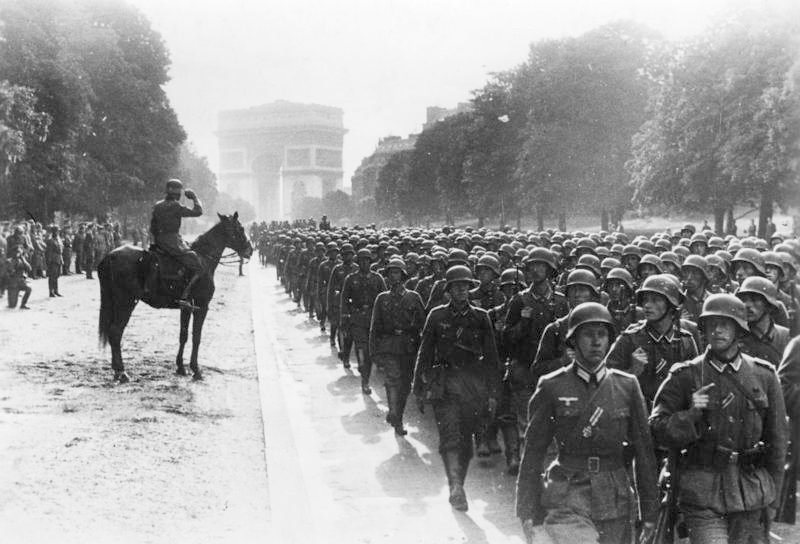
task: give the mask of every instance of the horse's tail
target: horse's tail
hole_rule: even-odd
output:
[[[110,271],[112,256],[106,255],[98,265],[97,270],[101,293],[101,302],[99,316],[98,332],[99,340],[102,346],[106,346],[109,341],[109,333],[113,318],[114,307],[113,300],[113,286],[111,270]]]

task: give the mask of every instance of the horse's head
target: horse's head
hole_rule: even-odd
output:
[[[243,227],[239,221],[238,212],[234,212],[234,215],[228,216],[217,213],[222,226],[225,238],[225,245],[237,252],[240,257],[247,259],[251,257],[253,250],[252,246],[248,240]]]

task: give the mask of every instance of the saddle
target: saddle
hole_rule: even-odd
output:
[[[153,243],[143,254],[140,260],[140,278],[143,289],[142,300],[155,307],[179,308],[176,302],[191,278],[189,271],[180,261]]]

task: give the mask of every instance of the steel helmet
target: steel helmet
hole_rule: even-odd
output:
[[[661,258],[662,263],[670,263],[679,268],[681,267],[681,261],[678,255],[671,251],[666,251],[660,255],[660,260]]]
[[[586,302],[578,305],[569,313],[568,322],[568,328],[566,336],[566,340],[571,340],[581,326],[586,324],[599,323],[605,325],[609,333],[609,341],[612,343],[616,334],[616,329],[614,321],[608,309],[604,306],[596,302]]]
[[[372,260],[372,254],[370,250],[366,248],[361,248],[363,249],[359,249],[356,255],[357,260],[366,259]]]
[[[417,253],[413,252],[410,252],[405,255],[405,261],[409,263],[413,263],[415,264],[419,261],[420,257]]]
[[[648,277],[637,291],[637,304],[642,305],[642,296],[646,293],[655,293],[664,296],[671,305],[677,308],[682,304],[684,297],[678,280],[673,276],[669,274],[656,274]]]
[[[353,245],[349,243],[347,243],[342,245],[340,252],[342,255],[347,254],[355,254],[355,251]]]
[[[773,249],[773,251],[782,253],[793,254],[793,249],[791,245],[787,243],[783,243],[777,244]]]
[[[617,255],[622,256],[624,250],[624,246],[622,244],[616,243],[611,246],[610,251],[612,255]]]
[[[501,245],[498,251],[498,253],[505,253],[509,258],[513,256],[515,252],[515,251],[514,247],[510,244],[506,243]]]
[[[523,248],[519,248],[515,253],[514,257],[515,259],[519,259],[520,262],[526,258],[529,254],[528,250]]]
[[[596,241],[591,238],[587,237],[581,237],[576,243],[575,250],[584,250],[578,253],[588,252],[594,255],[597,245]]]
[[[689,255],[685,260],[681,268],[683,270],[688,267],[692,267],[700,270],[707,281],[709,278],[708,263],[707,259],[702,256],[698,255]]]
[[[451,249],[447,257],[447,263],[449,266],[458,265],[465,265],[469,263],[468,254],[464,250],[458,249]]]
[[[648,240],[642,240],[637,244],[640,250],[644,254],[648,254],[655,253],[655,244]]]
[[[602,270],[610,270],[616,268],[621,267],[621,262],[617,259],[612,257],[608,257],[603,259],[600,266]]]
[[[541,262],[548,265],[551,274],[555,274],[557,271],[557,266],[555,258],[552,252],[545,248],[534,248],[524,260],[523,263],[526,266],[535,262]]]
[[[467,266],[458,264],[450,267],[446,272],[445,276],[446,286],[447,287],[456,282],[466,282],[470,284],[474,283],[472,272]]]
[[[783,274],[783,262],[781,256],[778,252],[774,251],[767,251],[762,254],[764,259],[765,267],[766,272],[766,266],[772,266],[777,267]]]
[[[706,245],[707,247],[708,243],[708,239],[704,234],[700,233],[696,233],[691,236],[690,241],[690,246],[693,244],[698,243],[702,243]]]
[[[690,250],[686,247],[682,245],[678,245],[673,248],[673,253],[675,253],[682,260],[683,260],[690,255]]]
[[[709,238],[707,244],[709,249],[717,250],[720,249],[724,249],[725,245],[724,241],[721,237],[713,236]]]
[[[766,240],[760,238],[755,241],[755,248],[759,251],[763,252],[768,250],[769,246]]]
[[[615,280],[623,282],[628,288],[632,293],[635,288],[633,278],[627,269],[621,267],[617,267],[610,270],[607,275],[605,280],[606,284],[610,281]]]
[[[609,257],[611,252],[610,253],[610,249],[603,245],[599,245],[595,251],[595,253],[598,257],[599,258],[604,258]]]
[[[791,254],[782,252],[777,255],[779,255],[785,267],[791,268],[792,270],[796,272],[798,268],[794,258]]]
[[[663,274],[663,264],[661,259],[657,256],[653,254],[644,254],[641,259],[637,266],[637,270],[638,272],[643,265],[650,265],[656,268],[659,274]]]
[[[758,250],[750,248],[742,248],[737,252],[732,261],[734,267],[741,263],[750,263],[760,276],[765,276],[765,264],[763,255]]]
[[[664,251],[670,251],[672,247],[672,245],[670,241],[666,239],[659,239],[654,244],[655,248],[660,249]]]
[[[521,289],[527,287],[523,280],[523,274],[518,270],[514,268],[510,268],[503,271],[500,277],[500,287],[507,285],[514,284],[520,286]]]
[[[753,294],[762,296],[771,307],[776,308],[779,306],[777,298],[778,295],[777,288],[772,282],[765,278],[756,276],[752,276],[745,279],[736,291],[736,296],[741,299],[742,295],[747,294]]]
[[[575,269],[570,272],[567,278],[565,288],[568,292],[570,286],[577,285],[583,285],[588,287],[593,291],[595,295],[599,295],[596,276],[588,270],[580,269]]]
[[[599,258],[592,254],[583,254],[578,260],[576,265],[576,269],[585,269],[593,272],[596,277],[600,277],[602,274],[601,266],[601,262]]]
[[[337,252],[339,251],[338,244],[337,246],[336,242],[330,241],[326,246],[326,253]]]
[[[437,261],[444,265],[445,263],[446,265],[447,257],[447,253],[443,251],[434,251],[431,257],[432,261]]]
[[[741,330],[747,332],[749,329],[746,319],[746,308],[743,302],[735,296],[730,294],[714,294],[707,297],[703,305],[702,311],[698,319],[698,326],[702,331],[704,328],[704,323],[707,318],[714,317],[725,317],[731,319],[738,325]]]
[[[475,267],[476,271],[480,268],[487,268],[491,270],[496,276],[500,276],[500,265],[497,259],[493,256],[485,254],[478,259]]]
[[[405,263],[402,258],[398,257],[392,257],[385,266],[386,273],[391,269],[398,269],[401,271],[404,278],[408,277],[408,275]]]
[[[421,266],[426,266],[430,265],[431,261],[432,260],[430,256],[426,254],[423,254],[419,256],[418,260],[418,264]]]
[[[715,268],[720,271],[723,276],[728,274],[727,262],[723,259],[717,255],[709,255],[705,258],[709,268]]]

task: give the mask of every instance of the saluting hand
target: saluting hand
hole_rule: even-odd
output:
[[[191,190],[190,189],[186,189],[184,192],[185,196],[189,199],[191,200],[195,200],[197,197],[195,193]]]
[[[710,395],[706,392],[711,388],[715,387],[715,383],[710,383],[702,387],[692,394],[692,408],[704,409],[708,408],[710,401]]]

